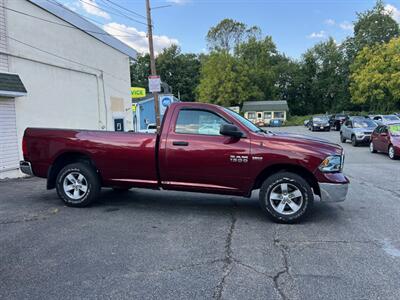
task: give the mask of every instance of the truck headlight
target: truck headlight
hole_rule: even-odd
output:
[[[342,156],[338,155],[332,155],[334,156],[329,156],[323,160],[319,167],[319,170],[323,172],[340,172],[342,169],[343,165]]]

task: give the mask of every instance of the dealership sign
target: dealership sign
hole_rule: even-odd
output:
[[[146,92],[145,88],[135,87],[131,87],[131,98],[141,98],[146,96]]]

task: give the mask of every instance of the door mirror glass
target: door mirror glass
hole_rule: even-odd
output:
[[[239,138],[243,137],[243,133],[241,132],[237,126],[229,124],[222,124],[220,127],[220,134],[225,136],[229,136],[237,138]]]

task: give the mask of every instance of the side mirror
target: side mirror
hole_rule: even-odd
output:
[[[225,136],[229,136],[237,138],[239,138],[243,137],[243,133],[241,132],[237,126],[229,124],[222,124],[220,127],[220,134]]]

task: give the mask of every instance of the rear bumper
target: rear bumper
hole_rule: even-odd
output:
[[[26,161],[20,161],[20,170],[25,174],[32,176],[34,175],[32,170],[31,163]]]
[[[340,202],[345,201],[348,190],[349,183],[319,183],[319,185],[321,196],[321,201],[326,202]]]

